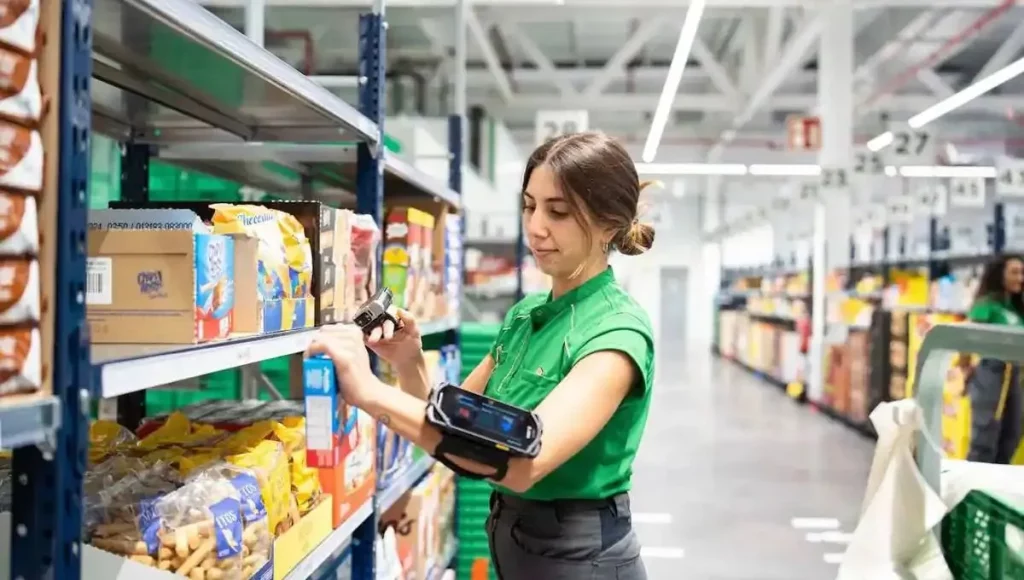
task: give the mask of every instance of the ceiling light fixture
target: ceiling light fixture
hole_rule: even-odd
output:
[[[648,136],[644,148],[642,157],[645,162],[652,163],[655,158],[681,81],[707,0],[691,0],[683,23],[675,50],[655,112],[653,116]]]

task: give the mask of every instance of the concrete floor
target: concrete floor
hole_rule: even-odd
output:
[[[668,357],[662,348],[651,415],[635,468],[632,502],[638,534],[645,547],[644,556],[650,580],[832,580],[837,572],[836,560],[845,549],[843,534],[854,531],[874,444],[806,406],[798,405],[778,390],[728,362],[712,357],[704,351]],[[824,518],[833,522],[795,521],[807,518]]]

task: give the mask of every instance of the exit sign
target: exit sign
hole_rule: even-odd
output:
[[[787,146],[789,150],[800,151],[818,151],[821,146],[821,122],[819,117],[792,115],[787,120]]]

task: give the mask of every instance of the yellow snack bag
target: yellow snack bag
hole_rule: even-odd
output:
[[[311,247],[302,226],[295,217],[285,212],[254,205],[212,204],[214,211],[212,222],[214,234],[237,234],[242,233],[256,237],[259,242],[257,253],[257,266],[260,279],[260,297],[266,301],[309,296],[311,292],[312,260]]]
[[[288,465],[282,443],[274,441],[262,441],[250,450],[226,457],[229,463],[252,470],[259,482],[262,496],[267,512],[268,523],[271,530],[277,535],[288,529],[292,523],[288,516],[291,485]]]
[[[276,436],[283,444],[289,459],[292,492],[295,497],[299,514],[305,514],[316,505],[321,494],[319,475],[316,469],[308,467],[306,458],[305,421],[304,417],[289,417],[274,425],[274,432]]]

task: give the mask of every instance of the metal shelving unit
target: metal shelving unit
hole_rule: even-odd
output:
[[[82,546],[82,506],[90,408],[95,399],[142,395],[147,388],[303,351],[315,331],[306,329],[195,346],[90,346],[84,301],[90,132],[95,130],[122,140],[122,191],[125,202],[147,200],[149,159],[156,157],[274,191],[330,200],[346,199],[341,187],[354,191],[355,209],[381,223],[385,193],[440,199],[458,209],[460,201],[462,154],[462,112],[449,117],[450,170],[448,184],[440,183],[383,149],[386,24],[382,0],[358,21],[361,78],[358,107],[351,106],[259,46],[191,0],[67,0],[58,4],[60,25],[44,28],[47,42],[60,45],[59,118],[60,135],[57,231],[50,241],[57,247],[55,269],[59,274],[49,303],[54,310],[52,398],[6,399],[0,410],[0,445],[14,449],[12,481],[15,489],[9,527],[10,579],[140,578],[163,573],[151,568],[134,569],[122,559]],[[375,577],[375,540],[380,512],[425,475],[431,463],[419,461],[364,506],[304,559],[288,578],[307,578],[334,558],[341,547],[350,541],[354,579],[371,580]],[[441,334],[458,345],[458,318],[424,323],[423,334]],[[268,161],[293,170],[300,177],[297,190],[263,170]],[[215,90],[208,85],[210,73],[231,78]]]

